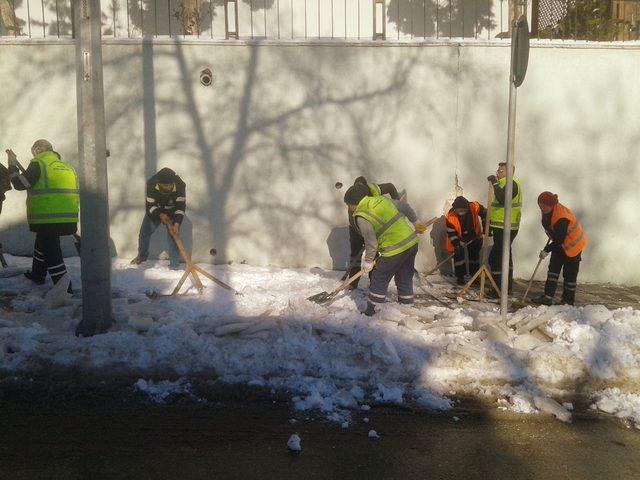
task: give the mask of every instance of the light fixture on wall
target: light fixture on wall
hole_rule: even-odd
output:
[[[200,73],[200,82],[203,86],[207,87],[212,85],[213,83],[213,76],[212,71],[208,68],[204,68]]]

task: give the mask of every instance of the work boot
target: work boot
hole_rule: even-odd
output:
[[[37,276],[32,273],[32,271],[26,271],[28,272],[24,272],[24,276],[28,279],[30,280],[37,285],[41,285],[45,283],[45,277],[43,277]]]
[[[563,305],[568,305],[573,306],[574,304],[574,298],[571,298],[573,297],[563,295],[560,304]]]
[[[533,298],[532,297],[532,302],[535,303],[550,306],[553,304],[553,298],[547,295],[544,294],[537,297]]]
[[[363,314],[370,317],[374,315],[376,313],[374,304],[370,302],[367,303],[367,308],[362,312]]]
[[[132,260],[131,260],[130,264],[135,265],[141,264],[142,263],[146,261],[148,259],[145,257],[143,257],[139,255]]]

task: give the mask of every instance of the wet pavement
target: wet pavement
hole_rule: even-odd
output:
[[[76,399],[72,402],[47,401],[37,404],[8,400],[0,401],[0,463],[5,479],[130,479],[391,479],[629,479],[640,478],[640,431],[622,427],[620,423],[587,414],[577,415],[573,424],[566,424],[544,415],[525,415],[480,409],[455,410],[440,414],[394,409],[375,409],[355,415],[349,428],[297,414],[295,423],[291,422],[292,413],[287,403],[264,401],[227,401],[213,405],[189,402],[161,405]],[[295,431],[302,438],[302,452],[296,455],[286,449],[287,438]],[[381,438],[368,438],[368,431],[375,429]]]

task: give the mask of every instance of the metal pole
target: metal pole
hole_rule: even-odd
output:
[[[80,162],[79,174],[80,184],[82,246],[81,251],[82,301],[82,318],[76,330],[76,335],[88,336],[107,331],[112,323],[111,288],[111,265],[109,247],[109,218],[103,75],[101,40],[101,17],[100,0],[73,0],[75,4],[76,26],[76,70],[78,149]]]
[[[506,324],[506,318],[508,306],[508,293],[510,254],[511,236],[511,220],[513,185],[513,172],[515,145],[516,112],[517,92],[517,88],[515,85],[516,39],[516,21],[513,20],[511,26],[511,58],[509,80],[508,136],[506,167],[506,178],[504,202],[504,230],[502,250],[501,283],[500,287],[501,291],[501,313],[502,319]]]

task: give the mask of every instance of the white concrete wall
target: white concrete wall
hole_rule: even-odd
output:
[[[218,248],[218,260],[270,265],[331,267],[330,243],[338,264],[346,253],[346,212],[335,181],[348,185],[360,173],[375,181],[391,181],[407,190],[411,202],[424,219],[442,213],[444,201],[451,195],[456,171],[466,197],[486,202],[487,177],[504,157],[506,146],[508,48],[501,46],[370,46],[169,44],[104,45],[112,240],[120,257],[134,257],[143,210],[145,179],[162,166],[171,166],[186,180],[189,220],[185,233],[198,260],[210,260],[209,248]],[[515,242],[516,276],[529,277],[545,240],[535,199],[542,190],[552,190],[581,218],[590,241],[582,264],[581,280],[638,283],[640,218],[635,209],[640,202],[638,148],[640,137],[640,56],[637,49],[537,47],[532,49],[528,76],[518,95],[517,168],[525,193],[522,230]],[[48,137],[66,159],[76,162],[75,80],[72,45],[0,44],[3,68],[0,72],[0,149],[13,148],[24,163],[34,138]],[[0,221],[0,239],[8,251],[29,254],[32,239],[25,224],[24,193],[10,191]],[[215,86],[207,88],[199,84],[199,71],[207,66],[215,72]],[[433,262],[428,238],[422,242],[422,265]]]

